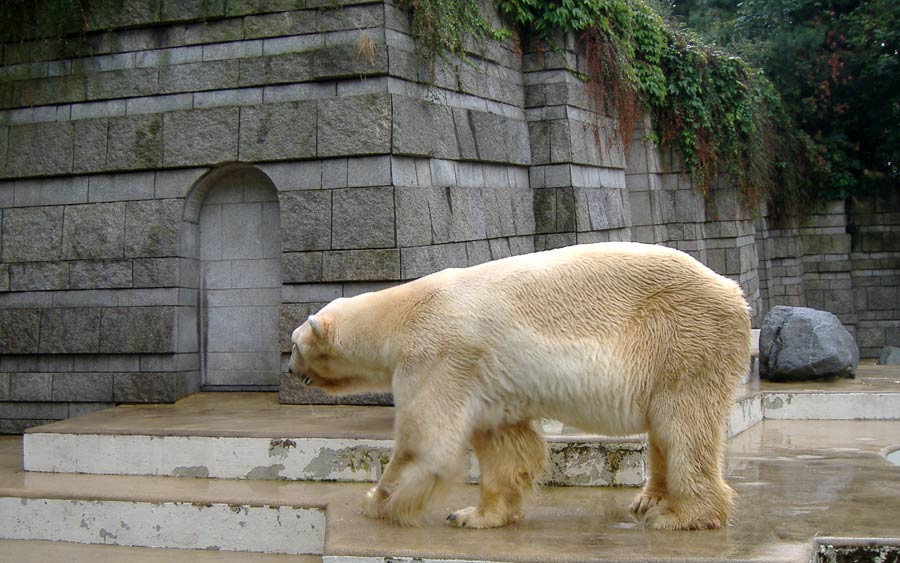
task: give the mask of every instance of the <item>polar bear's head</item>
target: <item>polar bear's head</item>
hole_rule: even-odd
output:
[[[390,388],[391,374],[374,358],[365,341],[340,329],[347,326],[352,333],[354,322],[334,312],[330,313],[323,310],[307,319],[304,323],[294,330],[291,337],[292,347],[289,369],[292,374],[297,377],[306,385],[318,388],[330,394],[340,395],[370,391],[384,391]]]

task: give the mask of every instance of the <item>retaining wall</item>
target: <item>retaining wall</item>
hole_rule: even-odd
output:
[[[638,131],[628,151],[623,148],[617,118],[589,103],[579,70],[585,70],[573,37],[558,38],[559,51],[510,42],[472,46],[465,61],[438,61],[433,67],[417,59],[408,13],[391,1],[250,2],[226,0],[188,4],[159,2],[92,2],[87,29],[63,44],[39,40],[4,45],[0,84],[0,431],[7,432],[123,402],[169,402],[200,389],[276,389],[285,365],[290,330],[329,300],[395,284],[448,267],[472,265],[506,256],[586,242],[630,240],[670,245],[686,251],[743,285],[757,323],[772,304],[787,303],[833,309],[858,334],[864,355],[876,355],[881,344],[898,344],[896,201],[842,204],[777,229],[742,208],[734,191],[722,186],[705,199],[695,192],[676,155],[658,148]],[[318,401],[283,378],[282,399],[288,402]],[[273,243],[263,233],[277,230]]]

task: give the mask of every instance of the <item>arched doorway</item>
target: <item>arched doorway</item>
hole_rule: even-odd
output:
[[[275,389],[279,384],[281,360],[277,330],[281,290],[281,241],[279,204],[275,187],[264,173],[254,167],[235,165],[215,170],[200,181],[186,207],[186,220],[189,213],[195,214],[200,271],[199,288],[199,332],[202,388],[210,390]]]

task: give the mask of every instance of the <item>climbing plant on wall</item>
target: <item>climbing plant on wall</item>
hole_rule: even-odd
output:
[[[556,48],[553,38],[560,32],[575,32],[587,66],[585,84],[599,111],[608,105],[615,108],[626,149],[635,125],[646,111],[654,118],[655,136],[660,142],[678,148],[695,187],[706,195],[719,177],[728,180],[741,192],[746,207],[755,208],[768,199],[780,203],[799,199],[809,178],[810,159],[807,139],[792,125],[777,92],[761,72],[739,59],[701,43],[695,35],[670,25],[643,0],[493,0],[496,7],[524,33],[533,34],[547,47]],[[426,56],[461,52],[466,34],[480,40],[493,33],[475,0],[407,0],[413,10],[413,27],[418,40],[427,42]],[[446,38],[432,30],[443,27],[450,33]],[[460,17],[446,6],[455,5]]]

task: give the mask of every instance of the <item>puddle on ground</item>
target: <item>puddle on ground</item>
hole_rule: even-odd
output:
[[[886,459],[891,463],[900,466],[900,448],[891,452],[886,455]]]

